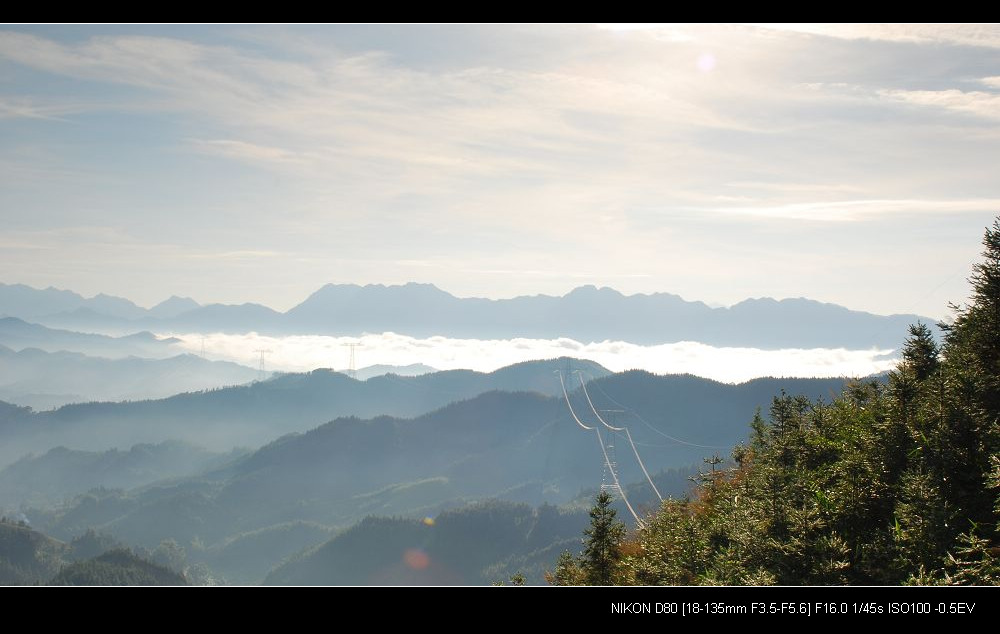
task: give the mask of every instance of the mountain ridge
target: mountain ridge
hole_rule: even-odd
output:
[[[585,342],[619,340],[639,344],[661,344],[692,340],[710,345],[765,348],[898,348],[908,325],[915,322],[936,323],[933,319],[911,314],[879,315],[806,298],[748,298],[728,307],[713,307],[666,292],[626,295],[607,286],[582,285],[561,296],[539,294],[500,299],[455,296],[432,284],[412,282],[400,285],[326,284],[283,313],[258,303],[197,305],[193,300],[167,300],[146,311],[126,300],[104,296],[86,300],[70,291],[38,290],[22,285],[0,285],[0,313],[63,328],[81,327],[116,332],[133,329],[185,332],[256,332],[275,335],[307,334],[357,336],[365,333],[394,332],[416,337],[439,336],[482,339],[527,337],[548,339],[566,337]],[[38,306],[57,304],[65,310],[39,315]],[[42,302],[55,292],[60,302]],[[106,316],[98,310],[103,305],[111,306]]]

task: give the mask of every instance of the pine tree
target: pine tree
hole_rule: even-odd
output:
[[[554,572],[546,572],[545,577],[547,582],[553,585],[560,586],[575,586],[584,585],[586,578],[585,572],[582,567],[580,559],[573,556],[568,550],[562,552],[557,562],[556,567]]]
[[[983,261],[975,265],[969,281],[973,288],[972,303],[963,307],[953,306],[956,313],[954,324],[944,326],[946,333],[944,353],[946,359],[975,374],[978,382],[977,399],[987,415],[995,419],[1000,413],[1000,219],[996,219],[992,228],[987,229],[983,241],[984,249],[982,253]]]
[[[611,506],[612,496],[606,491],[602,491],[597,497],[594,506],[590,512],[591,526],[585,532],[586,537],[583,558],[587,584],[592,585],[608,586],[613,584],[621,557],[620,547],[625,535],[625,525],[616,519],[617,511]]]
[[[994,541],[997,537],[996,494],[990,490],[991,460],[1000,454],[1000,218],[987,228],[983,241],[982,261],[976,264],[969,279],[972,289],[971,303],[956,310],[954,324],[945,327],[946,335],[942,351],[944,377],[940,409],[942,424],[937,431],[942,449],[942,477],[947,479],[945,493],[962,512],[966,521],[981,527],[983,537]],[[967,531],[970,523],[954,527],[956,531]]]
[[[925,324],[920,322],[909,325],[909,335],[906,339],[902,353],[905,368],[910,369],[917,381],[923,381],[937,371],[939,360],[939,348],[929,327]]]

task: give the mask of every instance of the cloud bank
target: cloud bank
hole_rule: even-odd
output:
[[[523,361],[566,356],[593,360],[613,371],[643,369],[657,374],[688,373],[725,382],[736,383],[764,376],[827,377],[860,377],[890,369],[897,363],[892,350],[802,349],[764,350],[751,348],[715,347],[695,342],[643,346],[621,341],[608,341],[586,344],[565,338],[547,340],[520,338],[497,340],[461,339],[437,337],[421,339],[388,332],[358,337],[304,336],[270,337],[254,333],[240,334],[173,335],[182,340],[181,347],[192,353],[204,351],[207,358],[234,361],[253,366],[259,365],[260,350],[266,350],[264,358],[266,371],[307,371],[319,368],[347,369],[350,355],[347,343],[361,343],[356,350],[356,367],[379,364],[404,365],[420,363],[442,370],[469,369],[486,372]]]

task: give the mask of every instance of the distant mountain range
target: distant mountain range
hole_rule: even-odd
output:
[[[74,352],[47,352],[34,348],[26,348],[16,352],[0,344],[0,399],[38,409],[50,409],[70,403],[109,401],[142,400],[165,397],[180,393],[243,384],[261,377],[257,370],[226,361],[210,361],[189,353],[165,359],[136,358],[110,359],[89,356]]]
[[[13,351],[19,351],[30,348],[34,348],[48,352],[72,351],[90,356],[114,359],[121,359],[129,357],[139,357],[155,359],[163,359],[175,356],[182,351],[173,345],[179,341],[173,338],[158,338],[150,332],[140,332],[125,336],[113,337],[105,335],[75,332],[67,330],[49,328],[38,324],[30,323],[18,318],[6,317],[0,319],[0,344]]]
[[[326,285],[284,314],[259,304],[200,306],[191,299],[174,297],[148,310],[125,299],[103,295],[87,299],[72,292],[53,289],[38,290],[22,285],[0,285],[0,314],[62,328],[117,333],[143,330],[182,332],[256,332],[272,334],[305,334],[354,335],[390,331],[417,337],[441,336],[479,338],[550,338],[567,337],[582,341],[622,340],[642,344],[696,341],[712,345],[769,348],[805,347],[896,348],[904,338],[907,325],[920,320],[931,324],[935,320],[915,315],[880,316],[806,299],[748,299],[728,308],[714,308],[667,293],[624,295],[612,289],[582,286],[561,297],[541,295],[498,300],[456,297],[429,284],[410,283],[403,285]]]

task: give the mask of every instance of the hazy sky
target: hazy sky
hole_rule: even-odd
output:
[[[581,284],[608,285],[627,293],[665,291],[724,305],[752,296],[806,296],[875,312],[915,312],[941,318],[948,300],[963,301],[983,230],[1000,208],[1000,26],[736,26],[633,28],[539,26],[110,26],[0,27],[0,281],[124,295],[148,306],[177,293],[205,302],[258,301],[284,311],[326,282],[382,283],[431,282],[459,296],[505,297],[538,293],[561,294]]]

